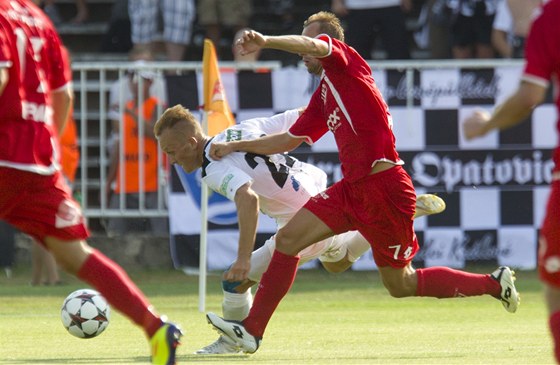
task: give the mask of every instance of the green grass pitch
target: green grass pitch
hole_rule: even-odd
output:
[[[535,272],[517,272],[517,285],[521,295],[521,306],[516,314],[506,313],[499,301],[488,296],[456,299],[409,298],[397,299],[390,297],[375,272],[350,272],[334,275],[318,270],[300,272],[294,286],[273,317],[259,351],[252,355],[197,356],[193,352],[215,340],[217,335],[206,322],[204,314],[198,311],[198,278],[186,276],[181,271],[134,271],[130,275],[145,292],[157,309],[182,326],[186,334],[178,353],[178,363],[213,364],[502,364],[554,364],[541,285]],[[19,268],[12,279],[0,278],[0,364],[143,364],[149,362],[149,349],[142,331],[120,314],[113,311],[110,326],[98,338],[84,340],[75,338],[66,332],[60,321],[60,307],[65,296],[76,289],[88,287],[75,279],[64,276],[68,285],[57,287],[29,287],[29,270]],[[221,313],[220,277],[216,274],[208,278],[207,311]],[[495,268],[469,268],[478,272],[489,272]]]

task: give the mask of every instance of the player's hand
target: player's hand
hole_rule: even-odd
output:
[[[250,29],[244,31],[239,38],[234,41],[234,47],[239,50],[239,54],[244,56],[248,54],[253,53],[263,48],[266,42],[266,37],[260,33]]]
[[[232,265],[229,270],[225,273],[224,278],[225,280],[235,282],[239,282],[243,281],[248,278],[248,275],[251,267],[250,262],[250,258],[244,259],[240,259],[238,258]]]
[[[230,143],[223,143],[215,142],[217,143],[212,143],[210,147],[210,157],[215,160],[219,160],[223,157],[229,154],[234,151]]]
[[[484,136],[488,131],[487,125],[490,118],[490,114],[488,112],[480,110],[476,110],[468,117],[463,121],[463,131],[464,137],[468,140],[478,137]]]

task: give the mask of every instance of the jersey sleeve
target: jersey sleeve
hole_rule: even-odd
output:
[[[315,38],[326,42],[329,46],[329,53],[325,57],[319,58],[325,70],[331,70],[333,71],[346,69],[348,65],[348,58],[346,54],[345,49],[347,45],[325,34],[321,34]]]
[[[550,17],[545,17],[541,14],[533,23],[526,42],[525,54],[526,62],[522,78],[522,80],[538,84],[544,87],[547,87],[554,71],[554,53],[557,46],[557,39],[555,39],[549,34],[547,21],[550,21]]]
[[[305,138],[306,143],[311,145],[323,136],[328,130],[327,125],[322,114],[320,93],[321,85],[312,96],[308,106],[305,111],[292,126],[288,132],[292,137],[299,138]]]
[[[71,81],[71,69],[69,59],[69,55],[67,51],[63,46],[56,32],[53,30],[47,34],[47,39],[46,41],[51,43],[48,49],[48,55],[50,70],[51,71],[48,75],[48,82],[51,90],[56,91],[68,87]]]
[[[250,125],[254,128],[251,129],[256,129],[260,130],[264,134],[268,135],[273,134],[283,133],[287,131],[294,123],[298,119],[299,115],[299,109],[292,109],[275,115],[271,117],[263,118],[256,118],[245,120],[239,124]]]
[[[206,176],[203,177],[203,181],[214,191],[228,198],[229,200],[234,201],[235,195],[238,189],[247,183],[252,182],[252,178],[240,169],[227,164],[227,159],[224,160],[212,162],[206,167]]]

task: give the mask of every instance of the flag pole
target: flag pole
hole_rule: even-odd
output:
[[[203,58],[203,68],[204,100],[202,122],[202,128],[205,135],[213,136],[230,126],[236,124],[226,99],[224,89],[220,79],[220,74],[217,57],[214,46],[211,40],[205,39],[204,43]],[[208,211],[209,189],[205,183],[201,180],[201,224],[199,262],[199,311],[204,313],[205,309],[206,292],[207,274],[207,251],[208,229]]]

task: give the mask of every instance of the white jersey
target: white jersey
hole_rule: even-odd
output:
[[[314,166],[298,160],[287,154],[276,154],[267,156],[243,152],[233,152],[217,162],[209,157],[210,145],[214,142],[223,142],[235,140],[251,140],[267,135],[285,132],[299,118],[298,110],[291,110],[268,118],[259,118],[249,119],[227,129],[214,137],[205,147],[204,160],[202,168],[202,179],[213,190],[233,201],[237,190],[247,183],[251,183],[251,188],[259,197],[260,210],[277,221],[278,226],[282,226],[313,196],[326,189],[327,179],[326,173]]]

